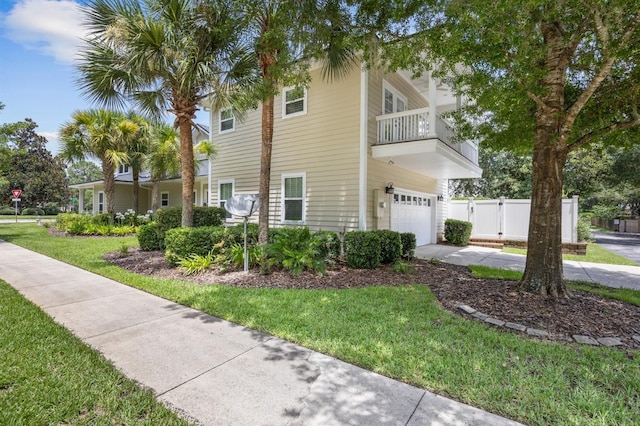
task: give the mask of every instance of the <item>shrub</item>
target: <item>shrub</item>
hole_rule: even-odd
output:
[[[588,241],[593,241],[593,236],[591,232],[591,227],[590,218],[587,216],[580,215],[578,219],[577,226],[577,237],[579,242]]]
[[[416,238],[415,234],[411,233],[402,233],[400,234],[402,245],[402,258],[409,260],[413,259],[414,257],[416,245]]]
[[[445,222],[445,238],[450,244],[458,246],[465,246],[468,244],[471,234],[472,229],[472,225],[470,222],[462,221],[454,219],[447,219]]]
[[[371,231],[377,234],[380,238],[381,254],[380,260],[382,264],[392,264],[400,260],[402,253],[402,244],[400,235],[398,232],[390,230],[377,230]]]
[[[88,225],[92,224],[92,217],[88,215],[82,215],[74,213],[65,213],[59,214],[56,218],[56,228],[60,231],[65,232],[76,235],[83,234],[85,230]]]
[[[4,207],[0,208],[0,215],[15,215],[16,213],[15,207]]]
[[[205,255],[192,254],[189,256],[178,261],[179,268],[187,275],[196,274],[202,272],[210,267],[214,262],[214,257],[211,252]]]
[[[236,243],[226,250],[225,263],[229,263],[238,268],[244,268],[244,245]],[[248,267],[251,268],[261,263],[264,259],[263,247],[256,245],[249,246],[249,243],[247,247],[248,261]]]
[[[169,207],[158,209],[155,214],[155,219],[158,226],[161,231],[165,232],[170,229],[179,228],[181,227],[181,216],[182,206],[172,206],[174,207]]]
[[[213,226],[222,226],[226,213],[224,209],[219,207],[194,207],[193,225],[194,227]],[[155,219],[160,229],[166,232],[167,230],[181,227],[182,223],[182,206],[173,206],[156,210]]]
[[[332,231],[326,231],[320,230],[313,234],[313,238],[317,241],[319,253],[320,256],[327,259],[334,260],[340,256],[341,252],[341,242],[339,237],[337,233]]]
[[[149,251],[160,250],[164,249],[164,232],[161,231],[157,223],[151,223],[146,225],[141,226],[137,234],[137,238],[142,251]]]
[[[592,210],[593,214],[593,217],[604,220],[611,220],[620,217],[622,214],[621,210],[617,206],[595,205]]]
[[[274,233],[273,242],[269,244],[265,247],[265,252],[270,266],[275,266],[283,268],[293,275],[297,275],[305,270],[311,270],[320,274],[324,273],[326,266],[325,258],[321,256],[319,248],[319,240],[314,239],[308,228],[281,228],[278,232]]]
[[[180,260],[188,257],[193,254],[202,255],[207,255],[218,241],[214,241],[214,235],[220,236],[224,232],[218,230],[221,228],[209,227],[196,227],[192,228],[176,228],[166,231],[165,238],[165,256],[169,263],[176,266]]]
[[[22,210],[20,214],[23,215],[31,215],[36,216],[38,215],[43,216],[45,211],[39,208],[29,207],[31,208],[26,208]],[[15,215],[15,211],[14,209],[14,213]]]
[[[56,215],[60,213],[59,205],[57,203],[51,202],[46,202],[43,208],[45,214],[48,215]]]
[[[379,234],[369,231],[352,231],[345,234],[344,241],[344,255],[346,263],[349,267],[361,269],[373,269],[379,267],[381,263],[381,244]]]

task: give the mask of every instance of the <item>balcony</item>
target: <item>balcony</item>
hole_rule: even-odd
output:
[[[453,142],[454,132],[452,126],[443,119],[440,115],[436,115],[433,123],[430,122],[429,108],[424,108],[383,115],[376,117],[377,125],[377,144],[372,147],[373,158],[429,176],[436,178],[476,178],[481,176],[482,172],[478,165],[478,148],[476,143],[468,141],[458,142]]]

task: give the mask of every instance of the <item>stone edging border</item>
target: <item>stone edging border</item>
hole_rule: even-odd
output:
[[[479,320],[500,328],[504,327],[513,330],[526,333],[531,336],[540,337],[551,337],[552,335],[547,331],[524,326],[520,324],[510,322],[506,322],[492,317],[464,304],[458,304],[454,306],[459,310]],[[626,346],[619,337],[604,337],[595,339],[589,336],[577,335],[572,335],[568,340],[587,345],[612,347],[619,346]],[[633,335],[632,339],[640,343],[640,335]]]

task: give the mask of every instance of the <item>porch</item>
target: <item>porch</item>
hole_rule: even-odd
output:
[[[454,128],[438,114],[428,108],[422,108],[377,116],[377,138],[376,143],[372,148],[372,158],[425,175],[437,178],[476,178],[481,177],[482,171],[478,164],[478,145],[473,141],[454,142]]]

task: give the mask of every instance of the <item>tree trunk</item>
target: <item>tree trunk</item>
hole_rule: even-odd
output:
[[[115,178],[114,174],[115,170],[114,166],[106,159],[102,159],[102,169],[104,184],[104,189],[106,200],[106,212],[113,214],[115,209],[114,191],[115,183]]]
[[[268,243],[269,223],[270,178],[274,119],[274,96],[269,96],[262,104],[262,140],[259,197],[260,208],[259,209],[259,244],[263,245]]]
[[[532,199],[529,226],[526,265],[519,289],[544,296],[557,297],[568,297],[563,275],[562,244],[562,199],[563,171],[568,151],[565,138],[560,132],[564,118],[565,77],[569,61],[570,50],[564,47],[563,35],[554,24],[541,23],[541,29],[547,49],[544,67],[546,72],[539,83],[546,89],[537,99],[536,116],[536,127],[534,137],[532,179]]]
[[[189,227],[193,226],[193,205],[194,171],[194,160],[191,121],[184,119],[179,121],[180,143],[181,170],[182,176],[182,219],[181,223],[182,227]]]
[[[139,171],[135,167],[132,171],[132,179],[133,201],[133,210],[135,211],[136,215],[139,213]]]
[[[158,180],[153,179],[152,191],[151,206],[151,210],[155,213],[158,208],[159,183]]]

